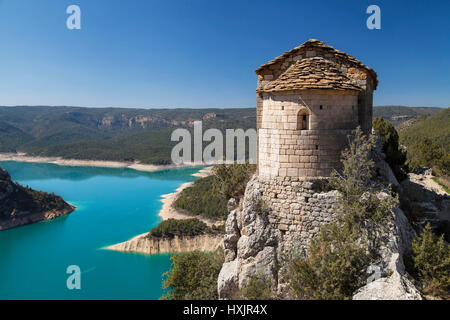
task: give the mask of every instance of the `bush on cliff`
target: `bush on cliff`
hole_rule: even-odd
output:
[[[399,136],[396,130],[390,122],[383,120],[380,116],[373,121],[373,127],[376,132],[380,137],[383,145],[383,151],[386,155],[386,160],[392,169],[397,179],[402,180],[406,178],[407,167],[406,164],[406,152],[400,149],[399,142]]]
[[[224,256],[222,248],[218,248],[214,253],[206,253],[197,251],[193,252],[171,255],[172,266],[171,269],[163,275],[163,289],[167,292],[159,299],[168,300],[214,300],[218,299],[217,290],[217,279],[223,263],[224,263]]]
[[[430,224],[427,224],[422,233],[414,238],[412,244],[412,256],[415,278],[420,282],[422,291],[423,292],[428,295],[448,299],[450,298],[450,250],[448,245],[444,241],[444,234],[437,238],[431,228]]]
[[[229,165],[223,164],[215,165],[213,169],[214,177],[214,190],[223,196],[227,200],[231,198],[235,198],[237,199],[241,198],[244,194],[246,186],[251,177],[254,173],[256,169],[255,165],[247,164],[249,163],[241,164],[234,163]]]
[[[378,245],[377,235],[380,229],[384,228],[391,217],[391,211],[398,201],[391,195],[387,193],[380,197],[380,186],[373,183],[374,163],[370,157],[370,153],[374,146],[375,140],[374,136],[365,137],[359,127],[350,138],[349,148],[343,151],[342,156],[343,172],[332,172],[330,179],[330,186],[340,192],[335,210],[336,220],[324,226],[320,229],[319,235],[311,240],[307,255],[303,253],[294,253],[287,262],[284,275],[292,291],[294,297],[300,299],[350,299],[355,290],[365,284],[366,278],[366,270],[371,260],[375,259],[375,250]]]
[[[215,191],[214,186],[214,176],[209,176],[207,177],[196,180],[193,185],[183,190],[174,203],[175,208],[183,210],[186,214],[193,215],[200,215],[206,218],[214,220],[225,220],[228,214],[227,207],[227,199],[221,194]]]
[[[292,259],[288,264],[286,271],[286,277],[291,289],[292,294],[295,298],[303,300],[339,300],[351,298],[352,294],[355,290],[363,285],[366,279],[365,268],[367,267],[371,257],[366,252],[366,248],[350,240],[350,236],[348,227],[343,232],[337,223],[331,223],[330,225],[322,228],[320,234],[315,238],[311,242],[308,256],[299,256]]]
[[[260,274],[256,274],[250,278],[246,286],[242,287],[237,294],[233,299],[238,300],[271,300],[277,298],[272,295],[272,285],[270,281],[263,276],[259,275]]]

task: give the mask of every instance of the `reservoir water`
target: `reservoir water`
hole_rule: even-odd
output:
[[[162,274],[170,268],[170,255],[164,254],[147,256],[139,254],[117,252],[101,249],[106,246],[127,240],[156,226],[161,220],[158,213],[162,205],[160,201],[161,195],[173,192],[182,183],[196,179],[190,176],[200,168],[170,169],[149,173],[126,169],[81,167],[68,167],[49,164],[13,162],[0,162],[0,166],[9,172],[13,180],[35,189],[54,193],[60,195],[67,201],[77,207],[76,211],[69,215],[50,221],[38,223],[0,232],[0,299],[158,299],[162,294]],[[65,284],[69,275],[65,271],[69,265],[78,265],[81,269],[81,290],[69,290]]]

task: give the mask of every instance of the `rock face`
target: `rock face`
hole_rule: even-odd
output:
[[[154,237],[150,238],[148,236],[148,232],[137,236],[127,241],[107,247],[105,249],[117,251],[150,254],[180,252],[203,251],[207,252],[215,250],[222,245],[223,235],[218,235],[206,234],[194,236],[176,236],[172,238],[163,237],[159,238]]]
[[[50,220],[73,212],[76,208],[65,202],[61,197],[55,195],[26,188],[13,182],[8,172],[0,168],[0,231],[24,225],[42,221]]]
[[[235,209],[230,212],[225,225],[226,233],[224,240],[224,246],[225,262],[219,276],[218,285],[219,297],[231,299],[239,288],[246,285],[250,277],[257,272],[264,274],[267,278],[276,281],[277,277],[276,265],[277,261],[277,247],[281,236],[279,231],[272,227],[268,216],[262,207],[260,189],[262,187],[255,176],[248,184],[246,190],[242,206],[242,210]]]
[[[420,174],[410,173],[407,180],[406,178],[401,184],[403,197],[408,200],[404,204],[408,208],[408,212],[415,224],[422,226],[429,222],[433,229],[438,229],[440,233],[445,233],[447,237],[446,240],[449,241],[450,229],[450,196],[437,185],[432,179],[431,173],[424,172],[426,174]]]
[[[310,239],[317,234],[321,226],[333,220],[333,207],[336,203],[338,192],[326,190],[324,180],[284,178],[267,180],[255,175],[248,184],[244,196],[239,205],[232,199],[229,205],[230,213],[226,222],[226,234],[224,238],[225,261],[218,279],[218,294],[221,299],[232,299],[240,288],[245,287],[253,275],[269,280],[278,295],[286,296],[286,286],[281,277],[280,266],[284,256],[294,247],[298,250],[307,250]],[[409,250],[412,236],[414,232],[403,212],[397,208],[392,213],[395,218],[382,238],[382,244],[378,250],[382,260],[374,262],[370,269],[378,271],[379,276],[372,282],[355,292],[354,299],[421,299],[420,293],[407,278],[403,262],[403,254]],[[387,180],[396,179],[380,155],[377,160],[377,168],[383,169],[379,173]]]

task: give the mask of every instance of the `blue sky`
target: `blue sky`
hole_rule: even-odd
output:
[[[0,0],[0,105],[67,105],[109,107],[255,107],[256,67],[311,38],[316,38],[352,55],[377,71],[380,84],[374,96],[374,105],[450,106],[450,1],[375,1],[353,0],[317,1],[191,0],[80,0]],[[72,4],[80,5],[82,15],[82,30],[68,30],[66,26],[66,8]],[[381,7],[381,30],[369,30],[366,26],[366,9],[371,3]]]

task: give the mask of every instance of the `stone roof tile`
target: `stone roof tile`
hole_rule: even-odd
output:
[[[274,68],[276,64],[281,63],[286,59],[294,56],[298,51],[303,50],[318,48],[324,49],[325,51],[329,51],[329,53],[346,60],[355,65],[368,71],[373,78],[375,83],[375,89],[378,83],[377,76],[376,72],[371,68],[365,65],[355,58],[354,57],[334,48],[334,47],[326,45],[325,43],[316,39],[311,39],[293,49],[286,52],[267,63],[262,65],[254,71],[258,74],[261,74],[262,71],[268,68]]]
[[[257,91],[268,92],[311,89],[325,89],[362,91],[362,88],[354,84],[354,82],[341,72],[336,64],[321,57],[313,57],[297,61],[290,66],[275,80],[269,82]]]

